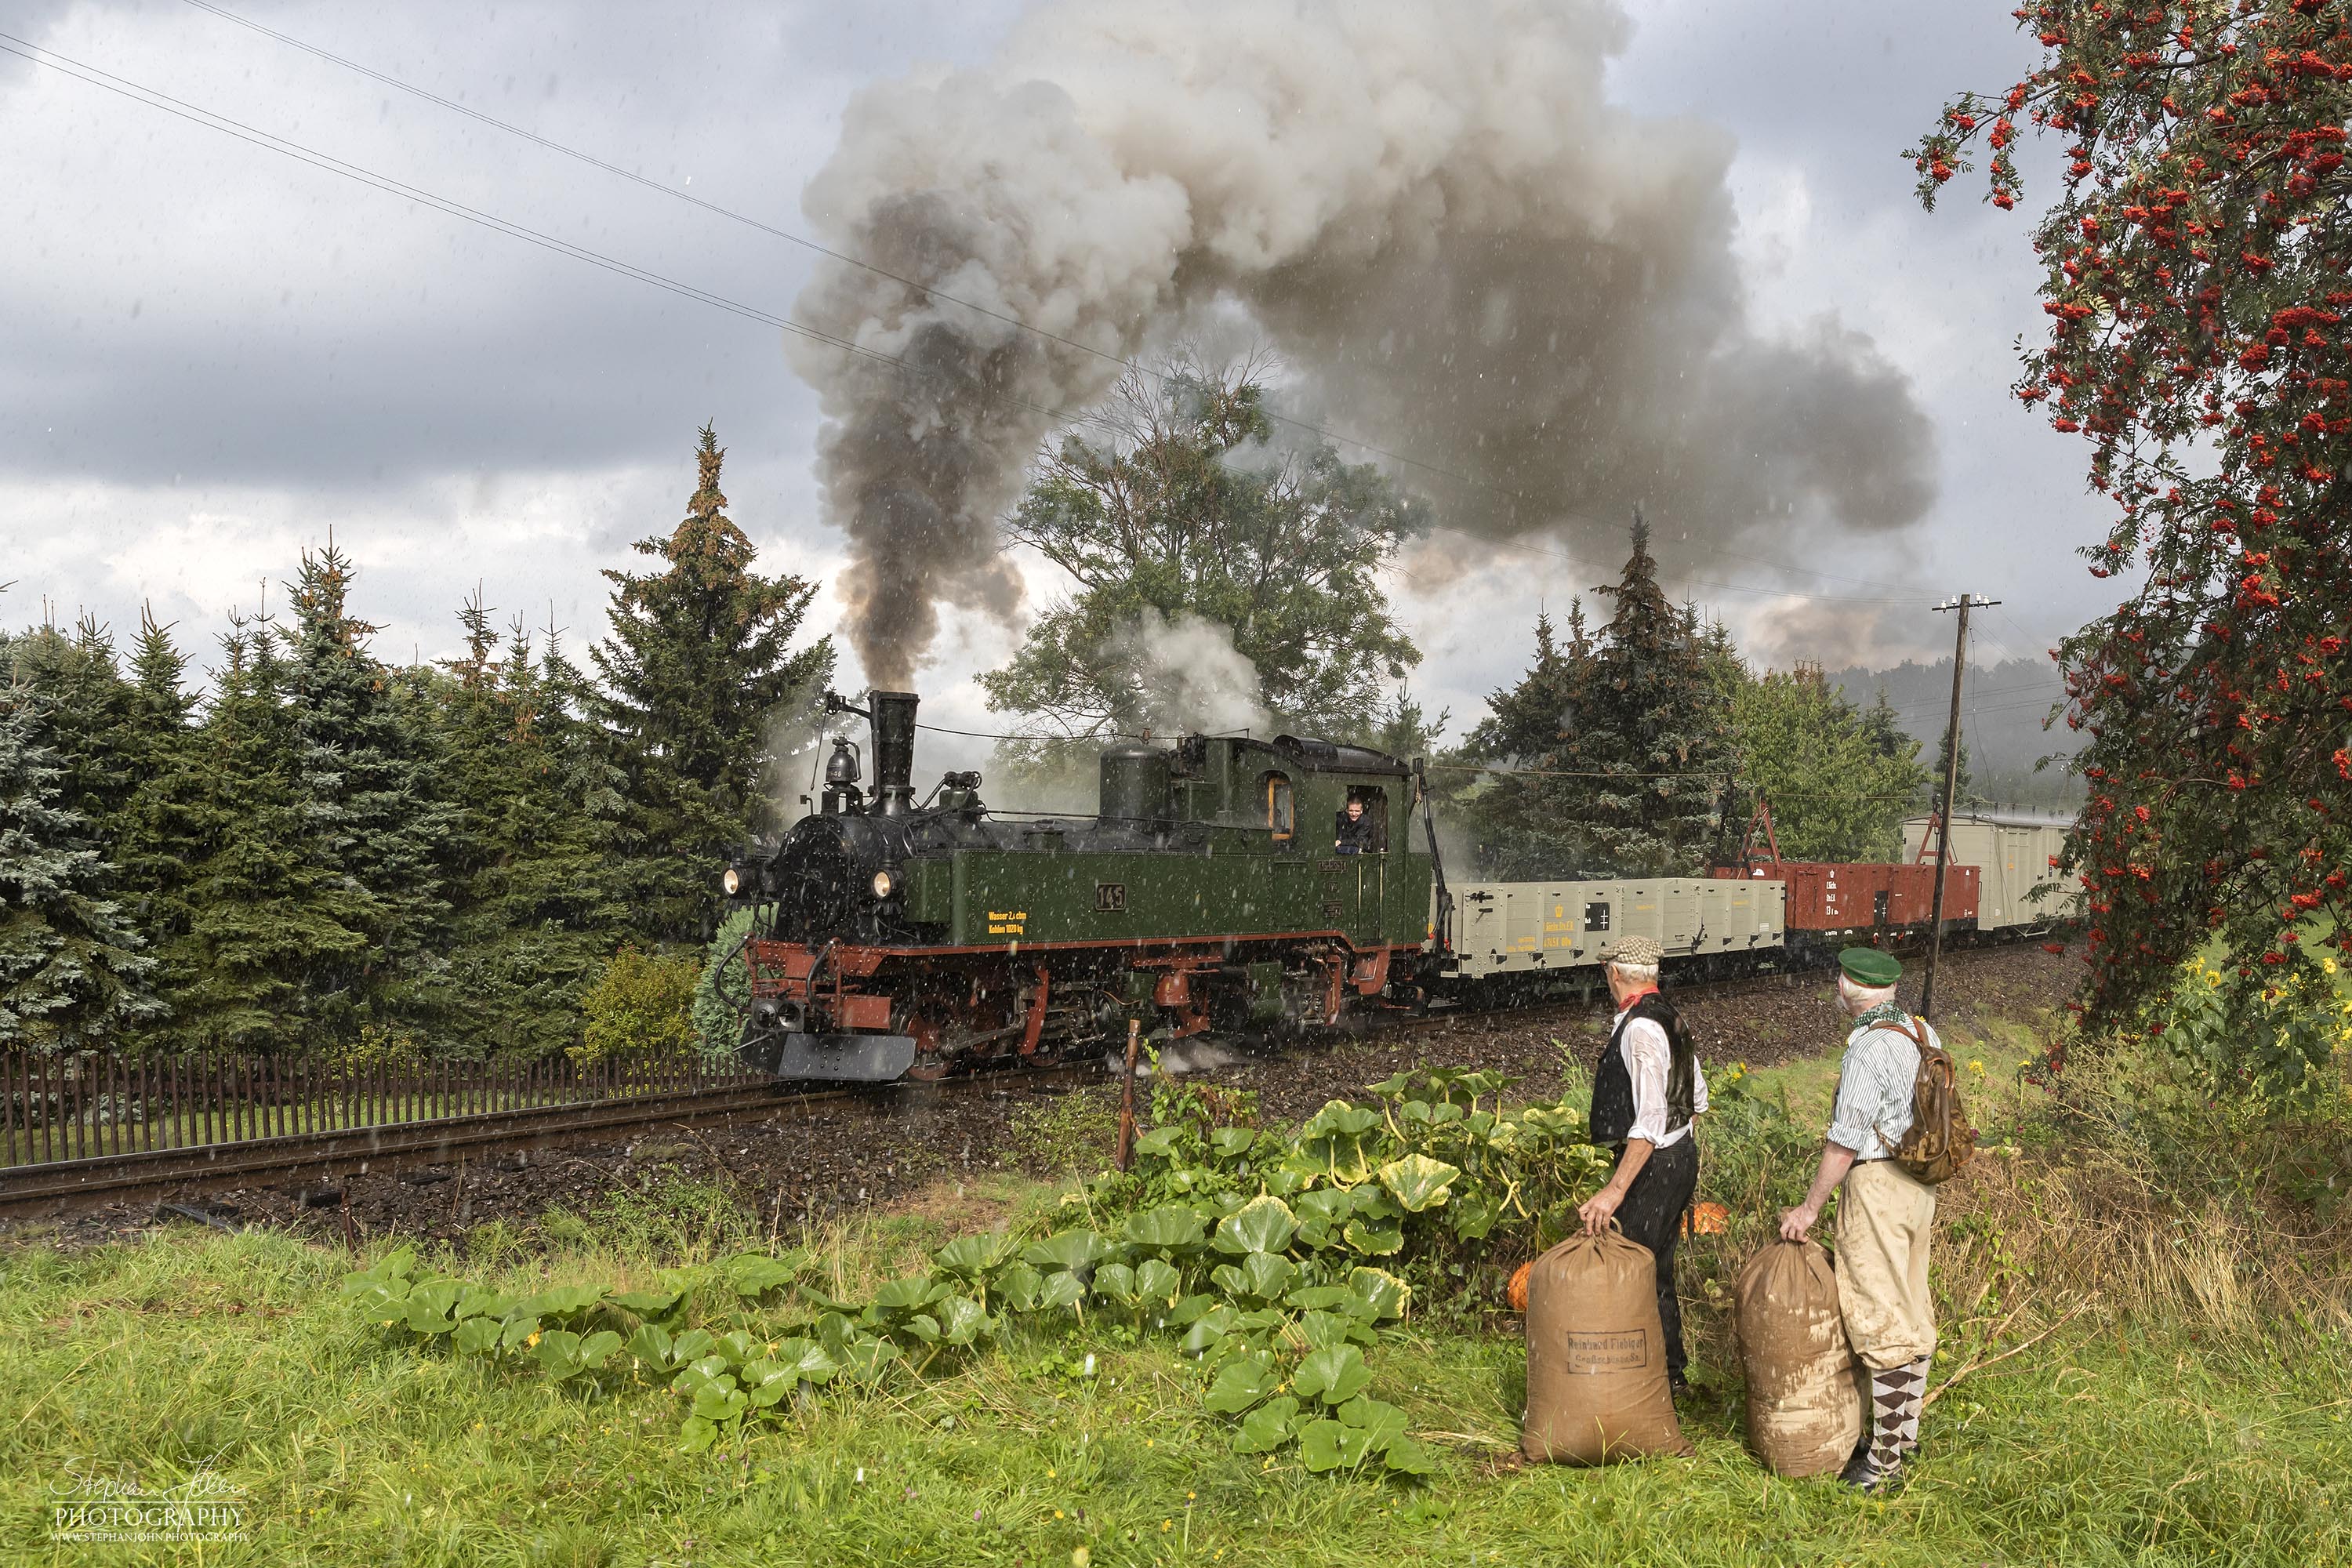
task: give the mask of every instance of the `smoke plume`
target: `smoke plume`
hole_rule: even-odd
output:
[[[1245,312],[1339,429],[1405,457],[1398,477],[1432,496],[1447,523],[1492,539],[1547,531],[1613,562],[1635,500],[1659,527],[1713,542],[1818,525],[1873,532],[1915,521],[1932,497],[1932,432],[1905,378],[1864,338],[1826,321],[1795,338],[1764,337],[1749,324],[1734,250],[1728,135],[1696,121],[1640,118],[1606,101],[1603,69],[1630,26],[1609,0],[1043,0],[982,68],[931,71],[865,89],[846,111],[841,144],[805,194],[809,216],[839,248],[919,285],[828,262],[799,298],[797,318],[881,359],[795,340],[791,350],[827,416],[818,458],[829,514],[852,542],[847,634],[870,678],[908,684],[946,600],[1011,616],[1020,594],[994,530],[1040,437],[1107,391],[1126,358],[1173,339],[1206,312]]]
[[[1135,710],[1143,726],[1156,735],[1251,733],[1259,739],[1271,739],[1278,726],[1264,703],[1258,670],[1234,646],[1228,627],[1187,611],[1168,617],[1147,606],[1136,621],[1121,626],[1100,650],[1122,683],[1135,690]]]

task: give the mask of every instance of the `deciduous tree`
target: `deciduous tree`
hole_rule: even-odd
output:
[[[2097,1019],[2123,1019],[2165,996],[2189,956],[2220,935],[2232,1015],[2248,1040],[2266,1037],[2264,993],[2322,989],[2317,943],[2352,950],[2352,658],[2346,628],[2352,598],[2352,172],[2345,167],[2352,98],[2352,5],[2342,0],[2032,5],[2014,14],[2042,47],[2036,68],[2004,91],[1961,94],[1912,152],[1928,205],[1979,149],[1988,153],[1988,199],[2010,208],[2023,188],[2014,147],[2029,130],[2054,140],[2067,158],[2057,194],[2035,227],[2048,338],[2028,349],[2016,395],[2086,445],[2090,481],[2116,508],[2108,536],[2085,550],[2094,576],[2133,583],[2117,606],[2055,649],[2067,682],[2066,721],[2090,737],[2077,763],[2092,791],[2065,861],[2088,890],[2092,966],[2086,1005]],[[2333,1042],[2316,1026],[2297,1035],[2285,1078],[2319,1065]]]

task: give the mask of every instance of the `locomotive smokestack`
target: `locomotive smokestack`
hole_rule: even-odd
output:
[[[905,815],[913,808],[912,770],[918,694],[877,690],[867,694],[877,808],[885,816]]]

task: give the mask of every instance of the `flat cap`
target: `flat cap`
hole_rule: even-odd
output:
[[[1843,949],[1838,955],[1840,969],[1858,984],[1874,987],[1896,985],[1902,975],[1902,964],[1895,955],[1874,947],[1855,946]]]
[[[1661,962],[1664,951],[1654,939],[1635,935],[1619,938],[1602,953],[1602,962],[1636,967],[1656,967]]]

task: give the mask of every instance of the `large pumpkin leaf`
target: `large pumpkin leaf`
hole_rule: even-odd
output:
[[[1292,1385],[1302,1397],[1318,1399],[1326,1405],[1338,1405],[1359,1394],[1370,1381],[1370,1374],[1360,1350],[1351,1344],[1328,1347],[1312,1352],[1301,1360]]]
[[[1147,1248],[1164,1257],[1197,1247],[1206,1238],[1202,1218],[1197,1211],[1185,1205],[1167,1205],[1130,1216],[1125,1226],[1125,1237],[1139,1247]]]
[[[626,1354],[636,1363],[661,1372],[670,1370],[676,1363],[672,1360],[674,1342],[667,1331],[658,1324],[647,1323],[639,1326],[631,1335],[624,1347]]]
[[[1057,1269],[1069,1271],[1084,1280],[1097,1264],[1116,1256],[1117,1247],[1094,1231],[1079,1228],[1062,1232],[1029,1246],[1023,1254],[1026,1262],[1049,1276]]]
[[[554,1287],[517,1302],[512,1310],[518,1313],[543,1318],[568,1319],[581,1316],[598,1305],[604,1297],[604,1288],[585,1285]]]
[[[558,1381],[568,1379],[583,1370],[579,1357],[581,1336],[568,1331],[553,1330],[544,1333],[535,1350],[536,1357],[544,1373]]]
[[[1350,1221],[1344,1231],[1348,1247],[1359,1254],[1376,1257],[1393,1256],[1402,1250],[1403,1239],[1402,1225],[1398,1219],[1361,1219]]]
[[[652,1319],[667,1316],[679,1304],[684,1295],[683,1289],[637,1290],[613,1293],[606,1298],[607,1303],[641,1319]]]
[[[994,1288],[996,1298],[1004,1307],[1017,1313],[1027,1313],[1038,1309],[1045,1278],[1024,1262],[1014,1262],[1004,1268],[997,1278]]]
[[[1175,1267],[1158,1258],[1147,1258],[1136,1267],[1134,1273],[1135,1289],[1139,1299],[1173,1305],[1181,1289],[1181,1275]]]
[[[722,1268],[723,1275],[738,1295],[748,1298],[754,1298],[793,1282],[800,1270],[795,1263],[761,1254],[742,1254],[729,1259]]]
[[[1298,1278],[1298,1268],[1289,1258],[1276,1253],[1252,1252],[1239,1265],[1225,1264],[1212,1271],[1212,1280],[1231,1296],[1248,1298],[1262,1301],[1276,1300]]]
[[[1404,1434],[1407,1423],[1404,1412],[1400,1408],[1363,1394],[1360,1394],[1339,1407],[1338,1417],[1343,1424],[1365,1432],[1367,1452],[1377,1453],[1386,1449],[1391,1442]]]
[[[1083,1304],[1087,1289],[1086,1282],[1075,1272],[1060,1271],[1046,1276],[1038,1294],[1039,1310],[1064,1308],[1076,1310]]]
[[[1248,1409],[1274,1393],[1280,1381],[1270,1358],[1264,1354],[1244,1354],[1225,1363],[1218,1371],[1202,1400],[1206,1408],[1218,1414],[1234,1415]]]
[[[1197,1353],[1214,1344],[1231,1332],[1237,1323],[1240,1314],[1230,1306],[1219,1305],[1211,1308],[1194,1321],[1180,1342],[1180,1348],[1189,1353]]]
[[[1285,1201],[1270,1196],[1259,1196],[1220,1222],[1213,1242],[1218,1250],[1234,1255],[1280,1252],[1289,1245],[1297,1229],[1297,1219]]]
[[[452,1337],[452,1344],[460,1353],[484,1355],[494,1353],[499,1347],[503,1325],[500,1320],[477,1316],[459,1322]]]
[[[1370,1305],[1376,1317],[1382,1319],[1401,1318],[1409,1303],[1411,1288],[1403,1279],[1381,1268],[1360,1267],[1351,1271],[1349,1281],[1350,1289]]]
[[[974,1280],[983,1279],[1013,1258],[1013,1239],[1003,1231],[963,1236],[951,1240],[933,1255],[938,1270],[959,1279]]]
[[[1408,1213],[1421,1213],[1446,1203],[1450,1185],[1461,1173],[1460,1168],[1417,1152],[1409,1154],[1381,1167],[1378,1173],[1382,1185]]]
[[[1306,1468],[1312,1472],[1322,1473],[1360,1465],[1368,1453],[1367,1436],[1361,1429],[1349,1427],[1335,1419],[1325,1418],[1309,1421],[1300,1432],[1300,1455]]]
[[[712,1446],[718,1434],[718,1427],[714,1423],[697,1415],[689,1415],[681,1423],[681,1439],[678,1451],[682,1454],[691,1454],[706,1451]]]
[[[1097,1268],[1092,1283],[1094,1293],[1100,1298],[1131,1309],[1139,1303],[1135,1270],[1121,1263],[1106,1263]]]
[[[1276,1396],[1248,1412],[1241,1425],[1241,1430],[1234,1444],[1234,1450],[1238,1454],[1268,1453],[1280,1447],[1292,1438],[1299,1402],[1295,1396],[1285,1394]]]
[[[601,1370],[623,1346],[624,1341],[618,1333],[608,1330],[596,1331],[582,1341],[577,1352],[577,1360],[583,1370]]]
[[[1489,1234],[1501,1215],[1501,1204],[1493,1196],[1484,1193],[1470,1193],[1455,1196],[1450,1205],[1448,1221],[1456,1235],[1466,1240],[1482,1240]]]
[[[793,1337],[782,1341],[776,1348],[775,1358],[779,1363],[789,1367],[800,1381],[820,1384],[829,1382],[839,1369],[835,1359],[824,1345],[803,1337]],[[884,1343],[877,1340],[869,1342]]]
[[[899,1357],[900,1353],[897,1346],[889,1341],[871,1336],[864,1336],[845,1342],[839,1353],[839,1365],[843,1373],[850,1379],[860,1384],[869,1384],[877,1380],[890,1362]]]
[[[1236,1161],[1248,1153],[1256,1139],[1256,1133],[1250,1129],[1227,1127],[1215,1129],[1210,1135],[1210,1145],[1213,1153],[1222,1160]]]
[[[919,1310],[946,1291],[945,1287],[935,1283],[925,1274],[891,1279],[876,1290],[870,1308],[889,1318],[902,1317]]]
[[[1433,1473],[1437,1468],[1436,1460],[1424,1445],[1409,1436],[1398,1436],[1391,1441],[1381,1456],[1389,1469],[1413,1476],[1424,1476]]]
[[[967,1298],[950,1295],[940,1302],[939,1310],[942,1342],[950,1345],[960,1347],[971,1344],[993,1330],[996,1322],[978,1303]]]

